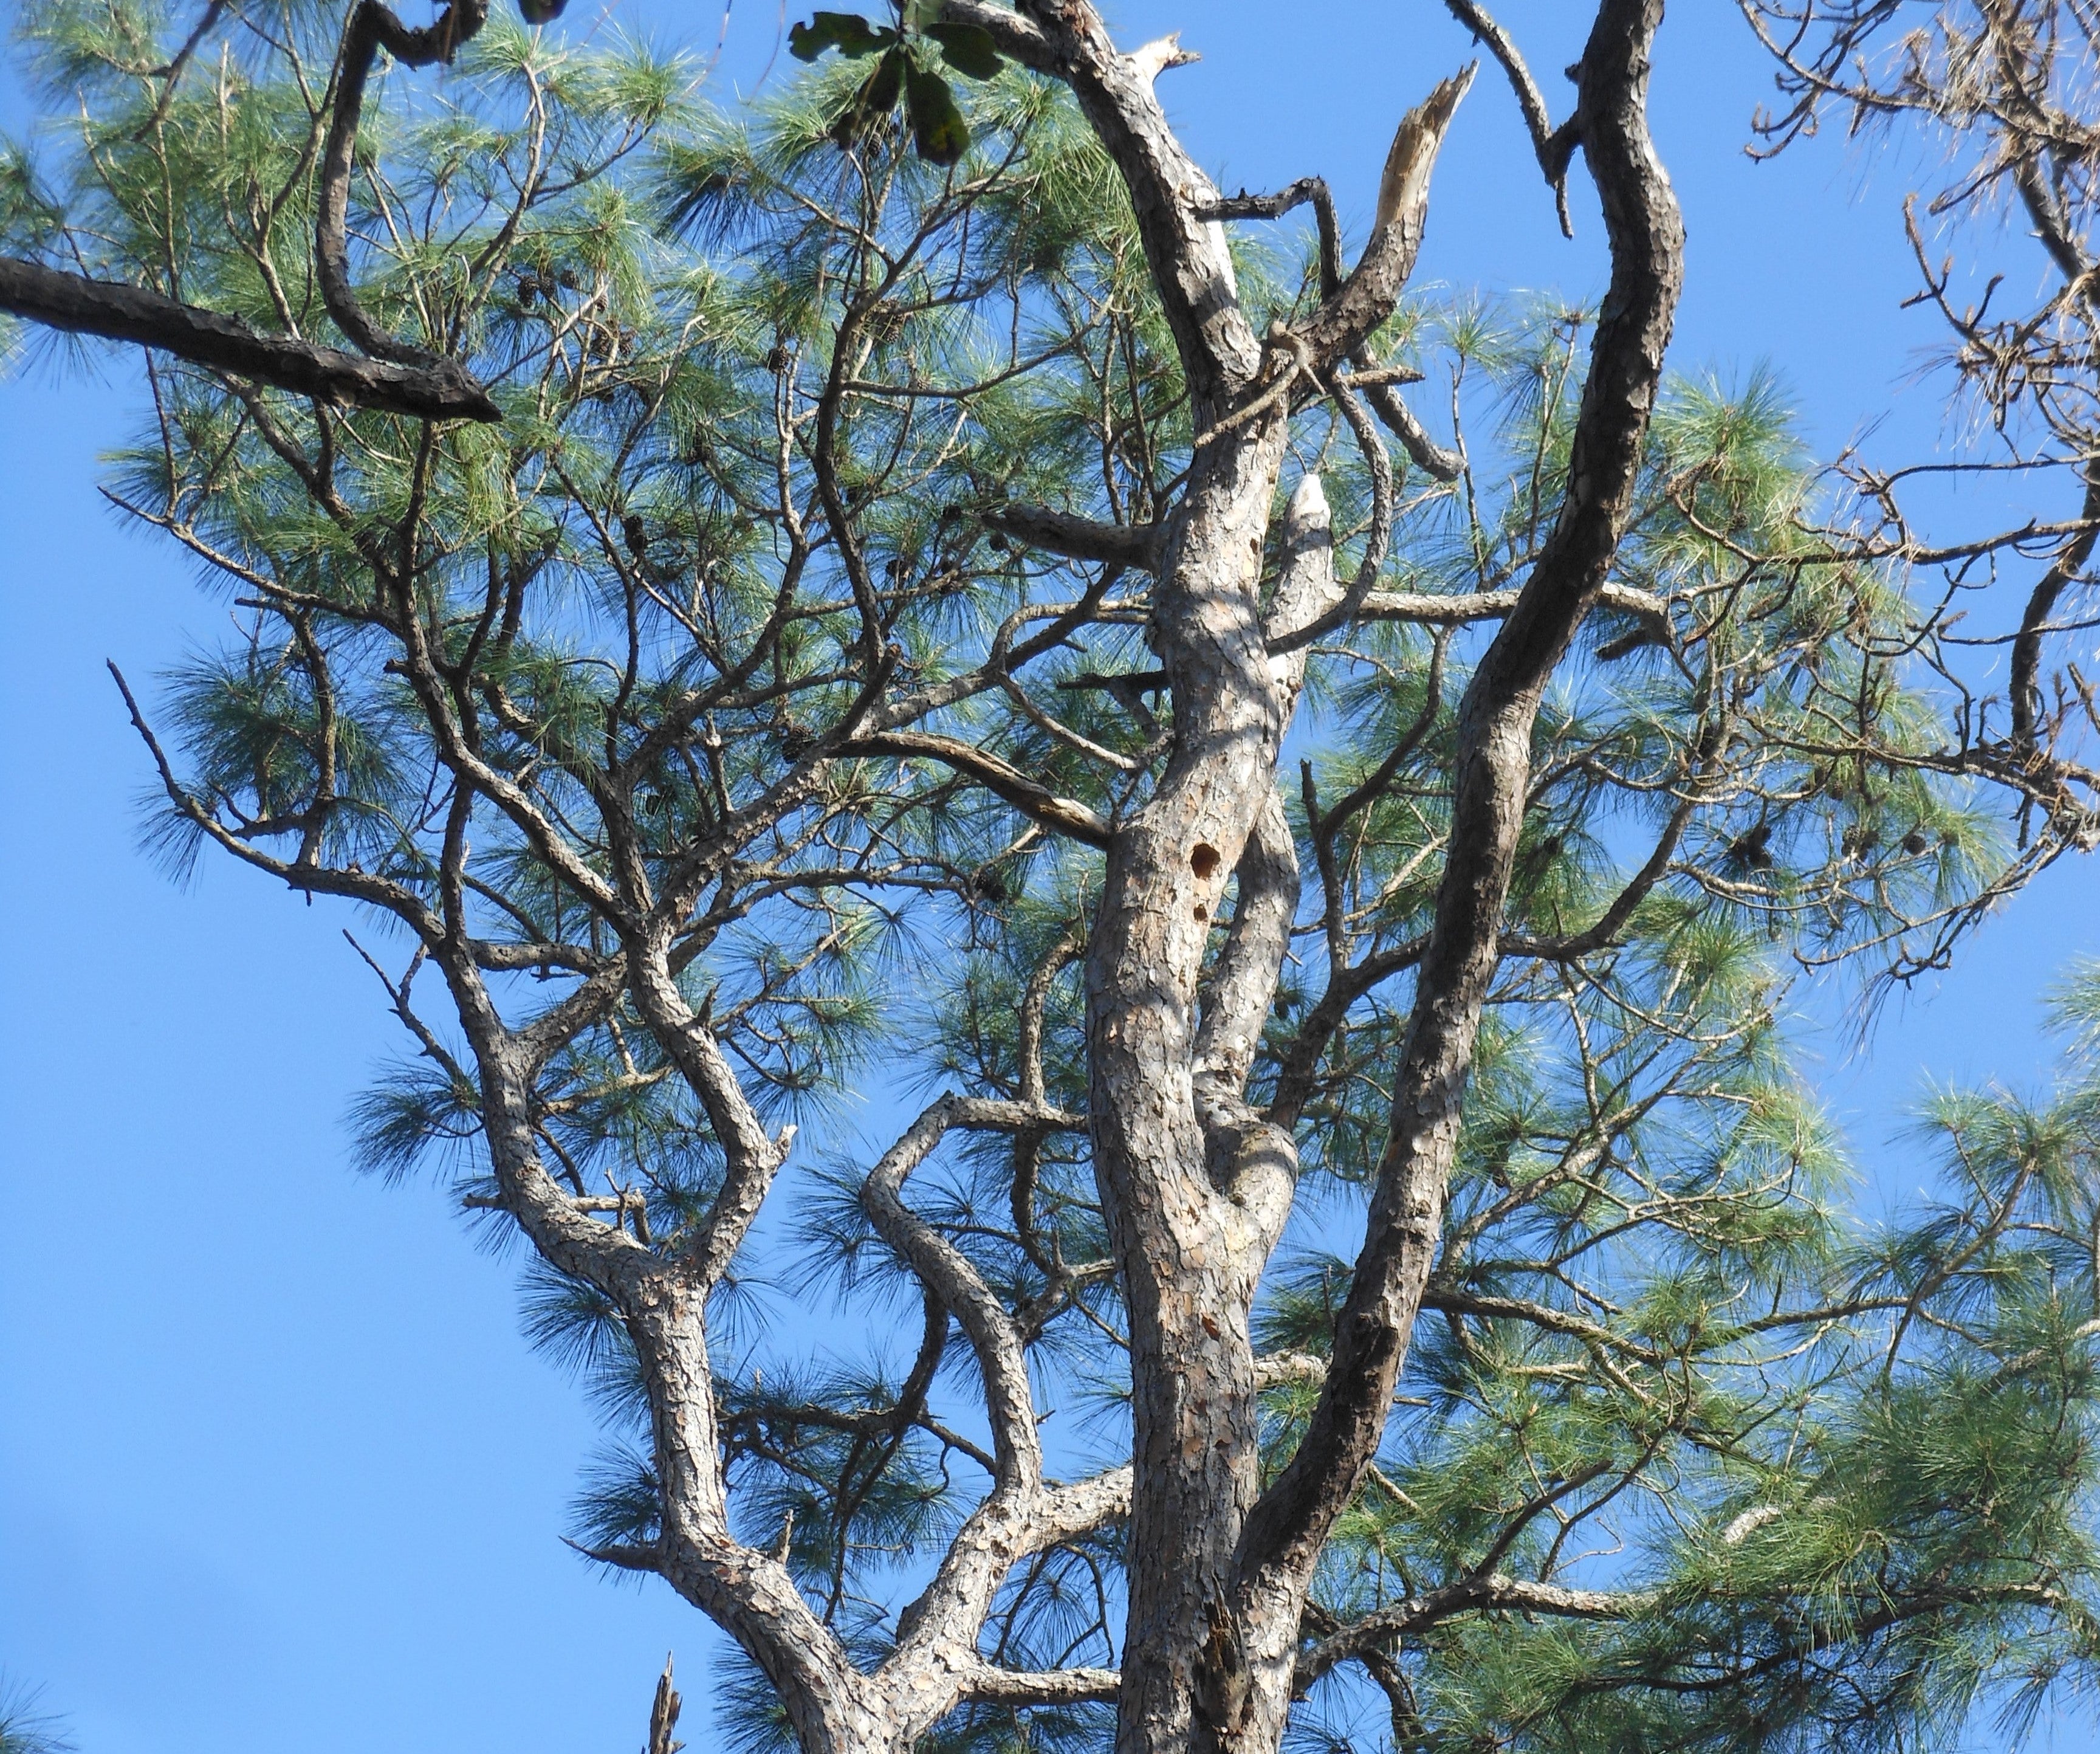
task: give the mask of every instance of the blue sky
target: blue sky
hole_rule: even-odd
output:
[[[148,775],[103,663],[144,679],[179,658],[216,613],[168,549],[121,532],[94,492],[97,453],[124,437],[138,403],[128,361],[116,353],[91,373],[38,365],[0,385],[0,913],[15,921],[0,992],[0,1668],[42,1687],[90,1754],[329,1754],[386,1745],[519,1754],[628,1750],[642,1739],[651,1680],[668,1648],[680,1655],[695,1750],[707,1750],[704,1674],[715,1645],[667,1590],[604,1584],[557,1540],[594,1426],[581,1397],[519,1338],[514,1261],[483,1253],[429,1188],[386,1189],[348,1170],[342,1119],[347,1100],[394,1042],[375,983],[339,935],[348,918],[209,859],[191,889],[172,887],[134,846],[134,803]],[[1912,286],[1897,204],[1913,165],[1832,138],[1764,166],[1740,150],[1767,79],[1728,0],[1676,0],[1657,54],[1656,129],[1688,214],[1691,273],[1674,357],[1683,371],[1776,364],[1824,453],[1864,435],[1886,455],[1915,455],[1944,435],[1935,386],[1917,380],[1931,320],[1897,308]],[[1228,187],[1266,188],[1319,170],[1361,219],[1397,114],[1471,51],[1435,0],[1325,0],[1282,7],[1243,0],[1132,0],[1113,13],[1126,45],[1178,26],[1205,59],[1162,85],[1188,140]],[[2099,873],[2064,865],[2004,911],[1936,987],[1890,1005],[1863,1054],[1841,1026],[1817,1036],[1827,1100],[1852,1128],[1877,1200],[1908,1194],[1917,1180],[1896,1129],[1928,1076],[2036,1085],[2046,1074],[2033,996],[2074,956],[2100,953]],[[1507,90],[1486,68],[1446,148],[1418,283],[1592,294],[1602,282],[1601,228],[1578,170],[1574,244],[1561,241]],[[721,15],[698,0],[612,0],[602,18],[576,0],[575,29],[629,27],[710,47]],[[1574,59],[1585,9],[1568,0],[1510,0],[1502,11],[1542,76]],[[745,0],[711,87],[725,101],[774,59],[774,12]],[[2100,1738],[2067,1721],[2049,1738],[2064,1754],[2100,1747]],[[1842,1026],[1846,1002],[1832,993],[1811,1009]],[[2024,274],[2023,241],[2008,236],[2000,254]],[[6,88],[0,117],[20,122],[21,92]]]

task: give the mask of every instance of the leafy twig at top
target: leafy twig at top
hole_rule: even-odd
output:
[[[821,10],[789,31],[789,51],[800,60],[814,62],[832,48],[849,60],[877,57],[876,67],[833,125],[833,137],[843,148],[862,141],[903,102],[916,153],[929,163],[947,166],[957,163],[970,145],[970,132],[949,86],[933,60],[975,81],[995,78],[1006,64],[990,33],[973,24],[940,20],[938,7],[922,0],[897,0],[893,24],[876,26],[861,15]]]

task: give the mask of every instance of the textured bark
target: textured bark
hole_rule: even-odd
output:
[[[666,1664],[658,1682],[652,1704],[646,1754],[677,1754],[686,1745],[676,1739],[675,1731],[683,1702],[675,1688],[672,1659],[667,1655]]]
[[[1130,1308],[1136,1482],[1129,1537],[1129,1601],[1118,1747],[1130,1750],[1185,1746],[1199,1708],[1215,1723],[1237,1722],[1239,1703],[1229,1659],[1213,1657],[1222,1593],[1241,1520],[1256,1491],[1255,1373],[1246,1320],[1271,1226],[1214,1182],[1195,1090],[1196,991],[1212,915],[1260,817],[1270,804],[1285,714],[1264,643],[1257,594],[1264,530],[1282,458],[1284,422],[1279,413],[1209,446],[1191,483],[1157,599],[1157,640],[1176,701],[1176,748],[1157,793],[1121,828],[1112,844],[1088,961],[1088,1037],[1095,1167]]]
[[[1019,12],[1034,30],[1020,57],[1067,82],[1100,140],[1122,172],[1136,217],[1149,267],[1178,348],[1199,426],[1207,425],[1260,369],[1261,347],[1238,303],[1236,283],[1222,229],[1198,215],[1219,193],[1176,139],[1152,89],[1163,58],[1118,52],[1101,19],[1088,0],[1022,0]]]
[[[1383,170],[1372,236],[1358,264],[1306,326],[1304,338],[1314,356],[1324,364],[1344,357],[1394,309],[1418,254],[1427,216],[1429,179],[1445,132],[1475,75],[1471,67],[1440,83],[1423,103],[1402,119]]]
[[[909,1747],[891,1732],[892,1716],[832,1634],[817,1619],[783,1564],[737,1541],[730,1528],[705,1319],[706,1288],[682,1264],[662,1261],[624,1232],[580,1214],[541,1164],[530,1122],[531,1067],[516,1051],[477,974],[450,961],[445,971],[481,1071],[483,1112],[493,1165],[505,1204],[540,1253],[559,1269],[602,1290],[620,1309],[648,1392],[662,1508],[661,1531],[652,1549],[601,1557],[657,1572],[738,1641],[778,1689],[803,1747],[822,1754]]]
[[[1206,218],[1217,192],[1176,143],[1151,91],[1150,60],[1117,54],[1089,6],[1036,0],[1023,9],[1041,38],[1032,62],[1065,78],[1124,177],[1190,390],[1201,439],[1160,554],[1151,633],[1173,703],[1175,740],[1154,794],[1114,829],[1086,962],[1089,1092],[1096,1175],[1130,1312],[1134,1449],[1119,1751],[1274,1747],[1281,1734],[1288,1689],[1255,1689],[1244,1653],[1251,1643],[1296,1642],[1295,1605],[1281,1610],[1289,1627],[1251,1628],[1230,1586],[1242,1522],[1258,1492],[1257,1370],[1247,1324],[1257,1281],[1288,1211],[1296,1156],[1290,1138],[1246,1108],[1243,1081],[1288,930],[1297,874],[1275,789],[1277,758],[1302,669],[1302,655],[1271,656],[1269,643],[1312,626],[1337,598],[1317,484],[1295,498],[1278,597],[1265,626],[1259,590],[1294,387],[1343,360],[1394,307],[1419,248],[1431,166],[1466,80],[1449,81],[1402,122],[1390,156],[1379,220],[1363,261],[1300,329],[1259,346],[1239,306],[1221,236]],[[1212,923],[1236,873],[1239,905],[1208,995],[1198,991]]]

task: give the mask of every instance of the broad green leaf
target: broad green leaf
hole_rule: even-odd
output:
[[[901,46],[890,49],[841,113],[832,130],[832,137],[842,148],[850,148],[864,137],[879,118],[893,110],[902,92],[907,53]]]
[[[894,109],[902,93],[907,56],[900,46],[885,54],[862,91],[858,104],[869,121]]]
[[[989,80],[996,77],[1004,64],[993,36],[982,27],[968,24],[934,23],[925,27],[924,34],[941,46],[943,60],[958,72],[975,80]]]
[[[945,166],[957,162],[970,144],[970,134],[946,82],[939,74],[915,65],[908,70],[906,84],[907,104],[919,156],[928,161]]]
[[[817,60],[826,50],[835,47],[847,58],[860,58],[880,50],[897,41],[897,31],[886,26],[878,30],[860,15],[818,10],[807,24],[798,23],[790,29],[788,42],[790,54],[805,63]]]

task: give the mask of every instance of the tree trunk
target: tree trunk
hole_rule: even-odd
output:
[[[1248,1319],[1260,1276],[1289,1213],[1297,1162],[1290,1136],[1254,1115],[1242,1093],[1286,947],[1299,889],[1295,848],[1275,784],[1276,763],[1304,672],[1303,651],[1273,657],[1269,641],[1310,625],[1338,599],[1326,501],[1316,476],[1299,482],[1283,524],[1282,568],[1265,625],[1258,597],[1265,537],[1282,457],[1280,415],[1209,447],[1170,544],[1158,599],[1157,643],[1175,690],[1176,748],[1160,790],[1115,836],[1088,958],[1088,1018],[1096,1172],[1129,1294],[1135,1457],[1120,1749],[1226,1746],[1257,1723],[1228,1587],[1245,1517],[1259,1492],[1257,1382]],[[1206,949],[1231,876],[1238,888],[1226,938],[1204,974]]]

